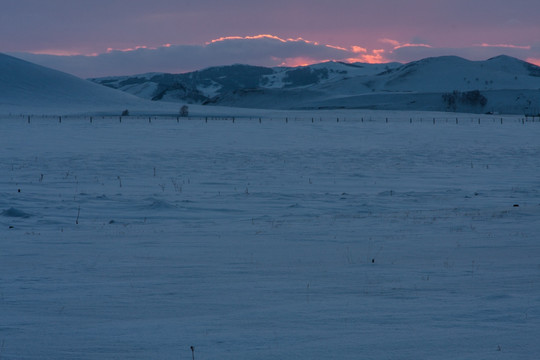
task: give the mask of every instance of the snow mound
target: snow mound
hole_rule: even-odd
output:
[[[11,207],[9,209],[2,211],[1,215],[5,217],[18,218],[27,218],[31,217],[31,215],[21,210]]]

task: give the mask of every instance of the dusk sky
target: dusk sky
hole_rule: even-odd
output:
[[[455,55],[474,60],[483,60],[503,53],[540,65],[540,1],[536,0],[370,0],[271,0],[0,0],[0,51],[84,77],[133,74],[148,72],[184,72],[211,66],[239,63],[268,66],[308,64],[328,60],[374,62],[406,62],[430,56]]]

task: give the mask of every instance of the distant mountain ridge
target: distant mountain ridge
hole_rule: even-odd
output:
[[[290,89],[307,88],[317,84],[322,84],[342,80],[352,76],[372,75],[384,71],[398,64],[349,64],[337,62],[329,62],[309,66],[292,68],[288,67],[271,68],[239,64],[210,68],[182,74],[154,73],[130,76],[95,78],[89,80],[112,88],[119,89],[144,98],[157,101],[161,100],[172,101],[185,101],[204,104],[218,101],[218,97],[231,92],[265,89]]]
[[[406,64],[395,63],[379,64],[328,62],[295,68],[285,67],[270,68],[246,65],[234,65],[210,68],[183,74],[154,73],[130,76],[95,78],[91,81],[147,99],[156,101],[183,102],[196,104],[279,109],[358,108],[377,109],[453,111],[469,112],[540,113],[540,67],[508,56],[499,56],[483,61],[470,61],[456,56],[444,56],[424,59]]]

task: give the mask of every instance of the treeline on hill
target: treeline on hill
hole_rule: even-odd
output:
[[[445,93],[442,95],[443,101],[448,109],[446,110],[456,111],[459,106],[485,107],[488,101],[486,97],[481,94],[479,90],[475,90],[471,91],[463,92],[456,90],[450,93]]]

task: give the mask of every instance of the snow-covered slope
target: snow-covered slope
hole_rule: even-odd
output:
[[[373,64],[329,62],[296,68],[269,68],[239,65],[212,68],[185,74],[156,74],[127,77],[91,79],[96,82],[151,100],[182,101],[194,103],[230,106],[290,109],[341,108],[402,109],[448,111],[531,113],[540,111],[540,68],[536,66],[508,56],[500,56],[484,61],[471,61],[452,56],[425,59],[407,64]]]
[[[41,66],[0,53],[0,114],[15,113],[37,113],[41,114],[50,113],[62,114],[71,112],[100,111],[120,113],[123,109],[156,108],[157,104],[142,99],[127,93],[104,87],[89,81],[58,71]]]

